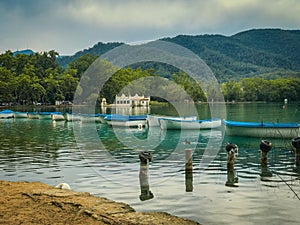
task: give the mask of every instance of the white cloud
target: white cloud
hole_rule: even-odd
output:
[[[110,1],[93,2],[89,1],[88,3],[78,2],[75,4],[70,4],[67,9],[67,14],[79,23],[91,24],[95,24],[95,26],[107,26],[119,28],[130,26],[135,27],[154,27],[167,28],[180,21],[184,21],[187,15],[185,8],[187,3],[183,1],[174,1],[171,3],[168,1],[126,1],[126,5],[122,2],[117,3]]]
[[[296,0],[183,0],[155,0],[151,1],[141,0],[116,0],[112,1],[106,0],[71,0],[61,1],[57,0],[47,1],[30,0],[24,1],[0,1],[0,52],[9,49],[21,48],[27,46],[40,50],[55,49],[63,53],[73,53],[81,48],[90,46],[99,41],[122,41],[129,42],[152,39],[181,34],[192,34],[215,33],[229,35],[246,29],[264,27],[278,27],[290,29],[299,28],[300,14],[300,1]]]

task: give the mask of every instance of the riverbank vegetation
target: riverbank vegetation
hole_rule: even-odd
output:
[[[272,80],[261,78],[245,78],[237,82],[232,80],[221,84],[221,89],[224,96],[225,100],[230,101],[255,101],[278,102],[283,102],[284,99],[288,99],[290,101],[299,101],[300,93],[300,78],[280,78]]]
[[[23,54],[14,55],[10,50],[0,55],[0,103],[7,105],[28,105],[33,104],[54,105],[56,101],[72,102],[76,89],[80,90],[84,89],[84,93],[78,92],[80,103],[93,100],[98,97],[98,104],[101,98],[105,97],[108,103],[112,103],[116,95],[121,91],[128,95],[143,94],[146,96],[152,94],[148,91],[156,89],[156,92],[161,93],[168,89],[167,94],[165,98],[154,97],[153,100],[162,101],[166,99],[171,100],[185,100],[180,98],[181,96],[177,90],[178,86],[170,86],[169,82],[157,75],[153,69],[147,69],[143,70],[139,68],[134,69],[130,68],[124,68],[120,69],[105,61],[99,60],[97,62],[101,68],[99,73],[92,73],[87,75],[81,80],[84,73],[96,59],[96,56],[89,54],[81,56],[77,60],[70,63],[66,69],[58,65],[57,60],[58,53],[54,51],[30,54],[29,55]],[[205,101],[205,93],[199,88],[195,88],[197,82],[190,79],[185,73],[178,73],[172,78],[173,82],[179,84],[188,94],[194,101]],[[99,93],[101,81],[106,71],[114,71],[109,79],[105,80],[105,84]],[[152,79],[151,82],[144,80],[148,77],[156,77],[160,79]]]
[[[97,58],[97,56],[90,54],[83,55],[71,63],[65,68],[58,65],[57,60],[59,58],[58,53],[53,51],[29,54],[20,54],[14,55],[10,50],[0,55],[0,103],[8,105],[29,105],[34,104],[53,105],[56,101],[73,102],[75,92],[84,82],[80,80],[84,73]],[[119,69],[106,62],[100,62],[104,64],[106,69],[116,71],[105,83],[99,94],[91,92],[79,99],[83,102],[94,98],[98,98],[98,104],[101,98],[105,97],[108,103],[112,103],[116,95],[120,93],[135,95],[151,95],[153,100],[159,101],[172,100],[185,100],[183,96],[183,92],[177,91],[181,87],[193,101],[202,102],[207,101],[206,96],[206,90],[202,90],[200,81],[196,81],[192,79],[186,74],[182,72],[177,72],[170,78],[171,82],[165,78],[162,78],[155,69],[151,68],[144,69],[138,68],[125,68]],[[228,81],[221,84],[221,90],[226,101],[257,101],[282,102],[285,98],[291,101],[298,101],[300,96],[300,78],[294,77],[271,79],[256,77]],[[91,90],[100,90],[98,82],[88,82],[87,87]],[[150,76],[155,78],[149,82]],[[167,93],[162,95],[163,91]]]

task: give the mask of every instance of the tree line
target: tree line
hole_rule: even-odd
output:
[[[10,50],[0,55],[0,103],[6,103],[22,105],[28,105],[38,103],[53,105],[57,101],[73,101],[75,92],[79,95],[80,103],[87,101],[95,101],[100,104],[102,98],[106,98],[108,103],[113,103],[114,99],[117,94],[136,95],[151,95],[152,100],[165,101],[174,101],[191,100],[197,102],[203,102],[207,101],[207,92],[211,92],[213,85],[205,90],[201,90],[201,81],[196,81],[192,79],[186,74],[182,72],[174,72],[172,77],[168,79],[161,77],[154,68],[117,68],[113,65],[105,61],[97,60],[98,66],[104,69],[99,73],[94,74],[92,78],[82,76],[90,66],[98,57],[91,54],[84,55],[73,61],[65,68],[58,65],[57,60],[59,57],[58,53],[53,51],[37,53],[28,55],[22,54],[14,55]],[[221,90],[226,101],[264,101],[281,102],[285,97],[291,101],[298,101],[300,94],[300,78],[280,78],[271,80],[255,77],[257,78],[245,78],[239,81],[231,80],[221,84]],[[104,75],[105,71],[114,71],[113,75],[107,79],[101,89],[99,87],[101,79]],[[84,93],[84,89],[89,91]]]
[[[288,99],[290,101],[299,101],[300,97],[300,78],[279,78],[270,80],[263,78],[255,77],[257,78],[245,78],[239,81],[232,80],[221,84],[221,89],[223,94],[226,101],[255,101],[278,102],[283,102],[284,99]]]
[[[76,77],[76,69],[69,68],[64,70],[58,66],[56,60],[58,53],[52,50],[52,51],[27,55],[23,54],[14,55],[10,50],[0,55],[0,103],[8,103],[26,105],[32,104],[37,102],[45,104],[55,104],[55,100],[62,101],[70,101],[73,99],[73,95],[78,82],[78,77]]]
[[[79,91],[77,93],[81,102],[80,103],[88,101],[96,98],[99,104],[102,98],[106,98],[108,103],[113,103],[116,95],[121,91],[128,95],[142,94],[146,95],[155,88],[159,89],[162,94],[169,85],[163,78],[156,84],[153,79],[150,83],[141,81],[147,77],[159,77],[153,69],[129,68],[117,68],[105,61],[100,61],[103,68],[108,71],[115,71],[113,75],[105,83],[100,92],[98,92],[100,83],[98,82],[103,74],[97,74],[92,78],[85,77],[81,80],[83,74],[98,57],[91,54],[87,54],[70,63],[66,69],[57,64],[58,53],[52,50],[48,52],[36,53],[28,55],[24,54],[14,55],[10,50],[0,55],[0,103],[23,105],[28,105],[36,103],[40,103],[46,105],[54,105],[56,101],[73,101],[76,90],[81,90],[85,84],[85,89],[91,90],[85,95]],[[205,96],[202,90],[194,88],[196,82],[191,79],[183,73],[179,73],[174,76],[174,82],[177,82],[182,88],[186,90],[193,100],[205,101]],[[169,89],[167,99],[182,100],[180,94],[174,95],[179,86]],[[138,79],[141,82],[133,82]],[[165,100],[159,98],[159,94],[157,100]],[[91,79],[87,83],[86,79]]]

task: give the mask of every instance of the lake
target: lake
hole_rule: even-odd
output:
[[[1,142],[0,153],[0,179],[14,181],[39,181],[53,185],[63,182],[68,182],[73,190],[89,192],[96,195],[127,203],[138,211],[164,211],[179,216],[195,220],[203,224],[298,224],[300,217],[300,169],[295,166],[295,156],[292,152],[291,140],[271,139],[273,146],[268,155],[268,168],[261,168],[260,163],[259,138],[232,137],[226,135],[224,128],[214,130],[196,131],[164,131],[159,128],[139,129],[113,128],[101,123],[61,122],[54,123],[49,120],[9,119],[1,119],[0,124],[0,138]],[[246,103],[226,104],[226,118],[230,120],[276,122],[300,122],[300,113],[300,104],[289,104],[283,109],[282,104]],[[226,154],[225,147],[227,143],[236,143],[239,147],[239,152],[235,163],[234,174],[227,173]],[[150,151],[153,159],[149,166],[148,176],[140,176],[140,166],[139,155],[140,151]],[[129,111],[124,113],[136,114],[145,113],[176,115],[175,108],[166,106],[154,106],[144,111]],[[193,149],[193,173],[185,173],[185,149]],[[212,113],[209,104],[198,104],[197,109],[200,119],[209,118]],[[238,182],[229,186],[225,185],[233,176],[238,178]],[[216,102],[214,115],[222,117],[224,112],[218,115],[218,106]],[[190,115],[189,107],[185,105],[185,114]],[[148,196],[149,190],[153,195]]]

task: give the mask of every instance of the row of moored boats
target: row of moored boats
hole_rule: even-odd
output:
[[[159,127],[165,130],[192,130],[215,129],[225,125],[227,134],[237,136],[261,137],[266,138],[294,138],[299,136],[300,126],[298,123],[277,123],[255,122],[245,122],[224,120],[217,118],[202,120],[198,120],[196,116],[178,117],[155,115],[132,115],[106,114],[87,114],[75,113],[47,112],[16,112],[9,110],[4,110],[0,112],[0,118],[18,118],[41,119],[52,119],[53,121],[66,120],[64,121],[100,122],[114,126],[133,127],[143,128],[147,126],[152,127]]]

